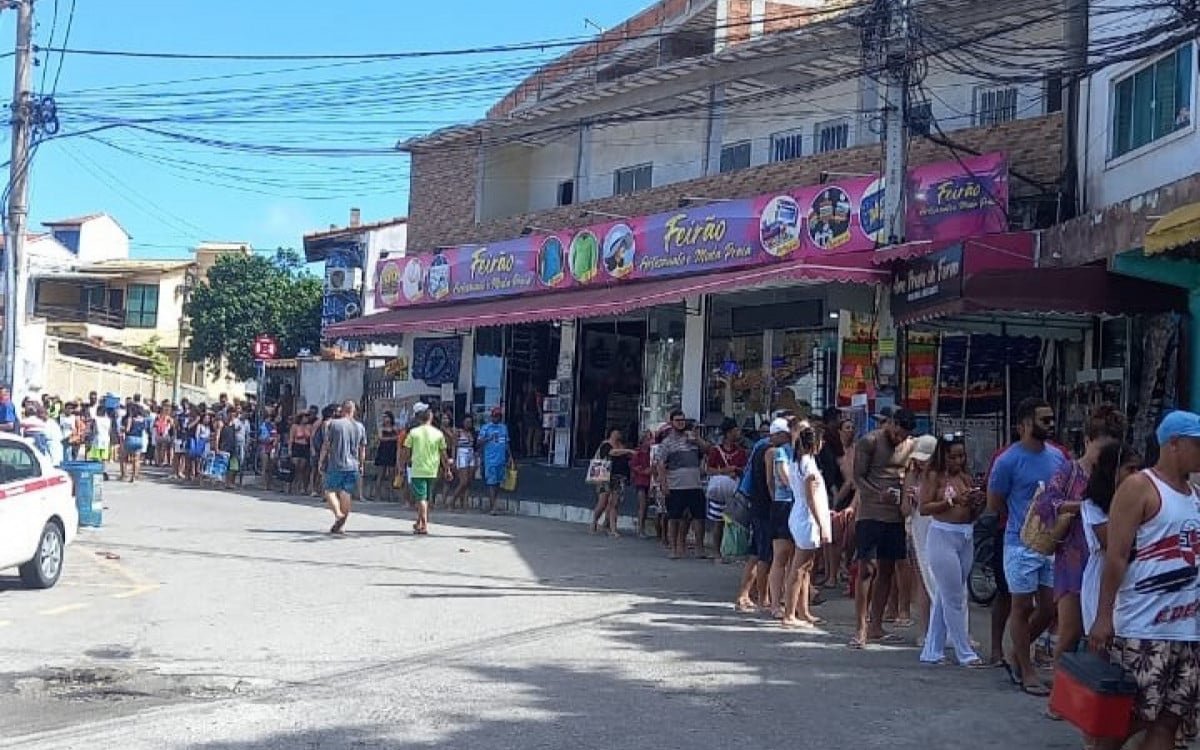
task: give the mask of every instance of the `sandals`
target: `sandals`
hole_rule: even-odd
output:
[[[344,515],[336,519],[330,530],[330,534],[341,535],[339,534],[344,534],[343,528],[348,518],[348,515]]]
[[[1021,690],[1026,694],[1037,697],[1046,697],[1050,695],[1050,688],[1041,683],[1031,684],[1023,684],[1021,686]]]
[[[854,650],[863,650],[866,648],[866,644],[863,640],[856,636],[855,635],[847,644],[847,648]]]

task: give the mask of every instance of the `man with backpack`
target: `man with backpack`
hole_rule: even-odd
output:
[[[759,606],[767,607],[771,604],[766,601],[766,582],[773,559],[773,544],[770,520],[771,498],[769,483],[772,477],[771,469],[766,462],[767,454],[770,448],[787,443],[791,438],[791,432],[788,422],[791,412],[780,412],[770,423],[768,435],[759,439],[753,446],[737,492],[748,501],[750,510],[750,528],[751,540],[748,560],[734,606],[740,612],[753,613]]]

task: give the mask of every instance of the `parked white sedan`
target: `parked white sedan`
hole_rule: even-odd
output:
[[[0,570],[17,567],[24,583],[34,588],[50,588],[56,584],[62,572],[66,546],[73,541],[77,531],[78,519],[71,480],[68,474],[52,465],[49,458],[36,450],[30,441],[10,433],[0,433]]]

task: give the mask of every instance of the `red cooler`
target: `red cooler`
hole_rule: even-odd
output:
[[[1076,652],[1063,655],[1056,669],[1053,687],[1050,698],[1050,709],[1090,737],[1123,739],[1128,736],[1132,719],[1135,697],[1137,690],[1136,683],[1126,677],[1121,667],[1108,662],[1094,652]]]

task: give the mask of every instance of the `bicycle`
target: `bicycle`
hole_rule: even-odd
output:
[[[994,600],[998,592],[995,569],[993,564],[995,556],[996,517],[992,515],[983,515],[976,523],[974,529],[974,561],[968,581],[968,592],[972,602],[988,607]]]

